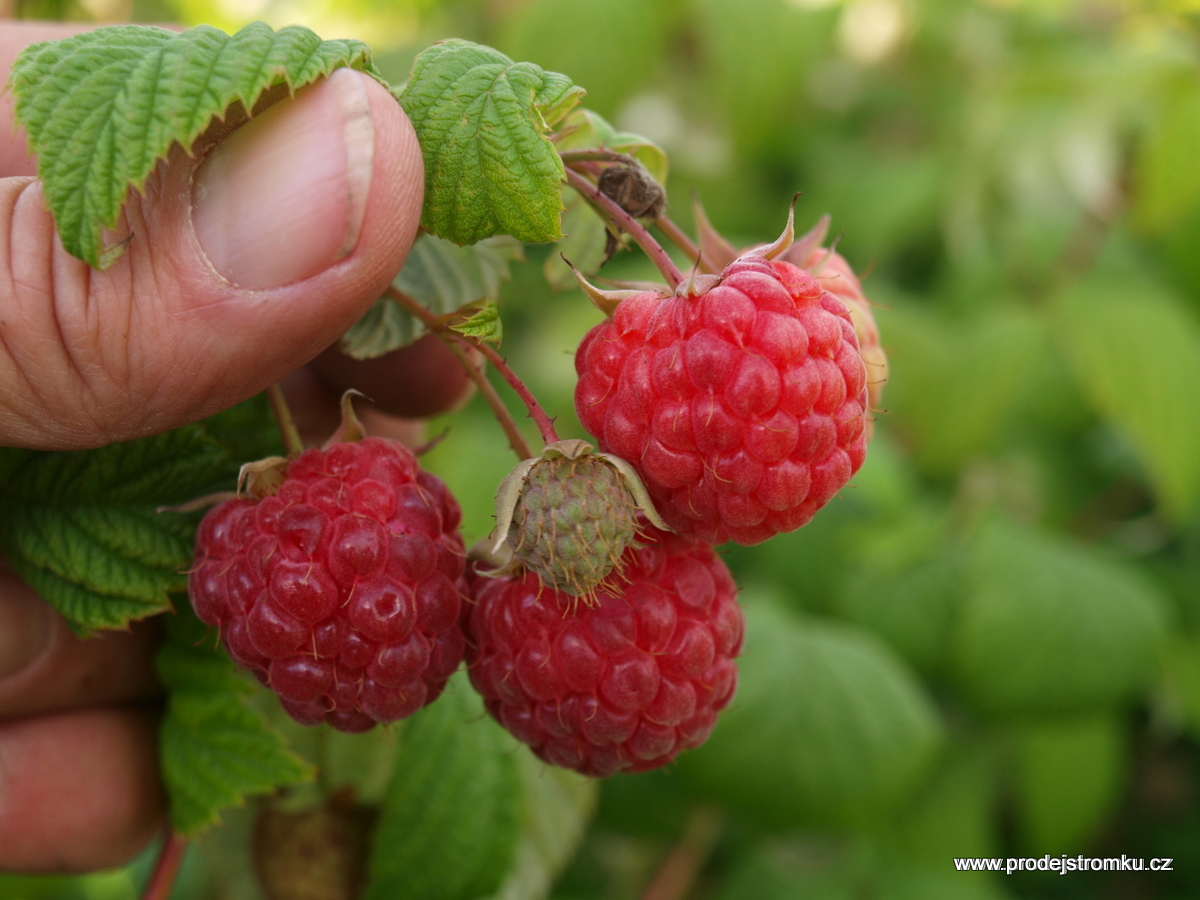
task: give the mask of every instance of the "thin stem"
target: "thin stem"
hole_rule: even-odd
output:
[[[655,265],[673,290],[685,280],[683,275],[661,246],[639,221],[627,212],[578,172],[568,166],[566,173],[567,182],[576,190],[600,209],[611,222],[630,234]]]
[[[274,383],[266,390],[275,420],[285,447],[288,457],[293,458],[301,454],[304,450],[304,445],[281,387],[279,383]]]
[[[485,343],[471,340],[454,332],[456,338],[472,346],[481,353],[505,379],[525,405],[530,418],[534,421],[545,444],[556,443],[559,439],[552,420],[544,410],[525,384],[493,347]]]
[[[475,384],[481,395],[489,406],[505,434],[511,447],[521,461],[528,459],[534,455],[528,445],[499,394],[481,370],[471,362],[461,343],[448,334],[440,334],[449,350],[453,353]]]
[[[446,323],[413,298],[393,287],[389,287],[386,292],[392,300],[421,321],[446,344],[480,391],[506,435],[512,448],[521,460],[531,458],[533,454],[500,396],[487,378],[469,359],[463,348],[475,349],[487,358],[516,390],[538,427],[545,442],[550,443],[559,440],[551,421],[537,401],[503,359],[486,343],[473,340],[452,330]]]
[[[631,166],[642,166],[639,162],[630,155],[603,148],[586,149],[561,151],[559,155],[565,165],[570,165],[580,162],[611,162]]]
[[[154,868],[142,894],[142,900],[169,900],[187,849],[187,839],[173,830],[168,833],[160,850]]]
[[[641,896],[641,900],[683,900],[687,896],[720,835],[722,824],[720,812],[710,807],[701,806],[695,808],[689,815],[680,838],[663,859]]]
[[[664,213],[656,219],[654,223],[671,242],[682,251],[687,258],[693,262],[699,261],[701,271],[707,274],[719,274],[717,269],[702,253],[700,249],[675,222]]]

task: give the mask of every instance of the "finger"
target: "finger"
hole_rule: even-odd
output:
[[[154,655],[158,640],[158,622],[135,623],[128,632],[107,632],[85,639],[78,638],[68,629],[65,620],[10,571],[0,570],[0,719],[77,707],[145,699],[162,692],[155,673]]]
[[[288,403],[302,439],[307,446],[320,446],[334,433],[341,423],[340,401],[343,391],[332,387],[319,377],[312,367],[305,367],[289,375],[281,382]],[[365,398],[358,398],[354,402],[355,412],[368,435],[390,438],[415,449],[427,441],[425,422],[397,417],[381,410]]]
[[[112,708],[82,711],[0,722],[0,871],[79,872],[112,867],[127,862],[148,844],[163,823],[165,802],[157,770],[155,717],[141,710]]]
[[[338,391],[355,388],[371,399],[381,409],[398,417],[425,418],[459,409],[472,396],[474,384],[458,359],[439,337],[428,333],[414,343],[376,358],[357,360],[342,352],[336,343],[314,359],[313,366],[322,378]],[[472,350],[474,363],[478,366],[478,355]]]
[[[327,347],[376,300],[401,266],[416,230],[422,202],[423,167],[414,131],[393,97],[368,75],[345,69],[258,114],[195,161],[177,148],[127,206],[123,225],[131,239],[122,258],[102,273],[67,255],[55,237],[39,183],[30,179],[0,180],[0,347],[0,444],[62,449],[94,446],[158,432],[218,411],[265,388]]]
[[[89,29],[88,25],[77,23],[57,23],[26,21],[5,21],[0,28],[0,84],[5,83],[13,62],[22,49],[31,44],[43,41],[65,38]],[[0,95],[0,177],[20,175],[33,175],[36,171],[36,163],[29,149],[24,129],[14,129],[14,118],[15,98],[11,91],[2,91]]]

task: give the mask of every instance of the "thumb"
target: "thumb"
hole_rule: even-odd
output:
[[[166,430],[223,409],[261,390],[318,354],[361,316],[400,269],[416,232],[422,204],[423,172],[419,147],[408,119],[388,91],[364,73],[343,69],[266,109],[234,131],[217,125],[189,155],[177,146],[151,176],[141,194],[131,195],[114,240],[129,239],[124,255],[103,273],[68,255],[55,234],[39,181],[29,178],[0,178],[0,445],[61,449],[95,446]]]

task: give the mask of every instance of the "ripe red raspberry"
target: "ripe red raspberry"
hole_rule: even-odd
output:
[[[865,458],[866,373],[847,306],[810,275],[790,263],[747,254],[693,291],[684,286],[671,297],[650,290],[621,300],[610,319],[590,330],[577,352],[576,410],[584,427],[596,437],[601,449],[628,460],[641,476],[660,514],[673,528],[711,543],[755,544],[803,525],[849,481]]]
[[[866,367],[869,410],[880,410],[882,392],[888,376],[888,364],[870,302],[863,292],[861,283],[846,259],[832,247],[823,247],[832,219],[826,214],[804,235],[790,241],[786,230],[784,236],[773,248],[764,248],[770,257],[794,264],[816,277],[822,286],[843,301],[851,317],[859,343],[860,354]],[[726,266],[742,255],[714,229],[697,199],[693,204],[700,246],[705,257],[719,266]],[[867,415],[868,441],[873,425],[873,415]]]
[[[712,548],[688,538],[652,530],[649,544],[626,550],[623,578],[615,582],[620,594],[600,593],[594,606],[581,605],[575,597],[545,587],[532,572],[519,576],[470,576],[474,602],[465,611],[468,671],[490,714],[545,761],[595,776],[650,770],[669,763],[679,752],[703,744],[715,725],[717,714],[731,701],[738,677],[733,660],[742,648],[743,622],[732,577]]]
[[[888,377],[888,363],[870,301],[864,294],[861,283],[846,259],[833,249],[820,246],[828,231],[829,217],[825,216],[805,235],[783,254],[782,259],[796,264],[816,277],[822,286],[843,301],[851,317],[859,344],[860,354],[866,367],[869,410],[880,410],[883,389]],[[871,429],[873,417],[868,415],[868,433]]]
[[[360,731],[410,715],[436,698],[464,655],[464,640],[458,621],[465,589],[463,543],[458,531],[461,515],[457,503],[440,479],[420,469],[411,451],[395,441],[370,438],[333,445],[327,450],[309,449],[290,462],[278,490],[258,500],[232,499],[212,509],[200,524],[188,591],[199,619],[218,628],[230,656],[277,693],[290,716],[307,726],[326,722],[342,731]]]

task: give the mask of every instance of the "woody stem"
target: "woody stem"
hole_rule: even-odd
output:
[[[497,391],[478,366],[473,365],[463,345],[467,342],[461,342],[447,334],[443,339],[450,350],[470,375],[481,395],[489,406],[509,441],[511,447],[521,461],[533,456],[532,451]]]

